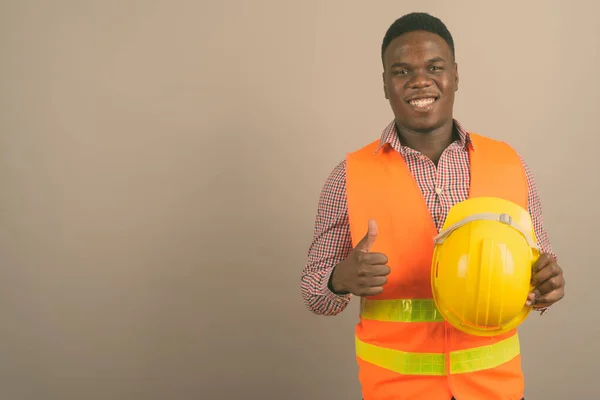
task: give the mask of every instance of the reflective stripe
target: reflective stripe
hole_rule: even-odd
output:
[[[362,341],[356,337],[356,353],[358,357],[365,361],[383,368],[405,375],[435,375],[439,376],[446,375],[445,360],[445,353],[413,353],[379,347]],[[511,337],[490,345],[450,352],[450,374],[458,374],[478,371],[496,367],[509,361],[520,354],[520,345],[518,335],[516,334]]]
[[[437,308],[433,299],[407,299],[385,300],[366,300],[361,297],[360,312],[361,317],[365,319],[372,320],[394,322],[438,322],[443,321],[443,317]]]
[[[358,357],[365,361],[383,368],[405,375],[445,375],[445,354],[423,353],[412,353],[389,349],[373,345],[362,341],[356,337],[356,353]]]
[[[456,351],[450,353],[450,369],[452,374],[466,373],[493,368],[505,363],[511,360],[520,354],[520,344],[518,334],[515,333],[513,336],[493,344],[474,348]]]

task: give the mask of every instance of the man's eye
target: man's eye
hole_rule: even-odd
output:
[[[394,75],[404,75],[408,72],[405,70],[395,70],[394,73]]]
[[[433,66],[432,65],[431,70],[436,71],[441,71],[443,68],[439,66]]]

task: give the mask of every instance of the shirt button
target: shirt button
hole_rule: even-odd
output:
[[[436,188],[435,191],[438,195],[442,194],[443,190],[442,188]]]
[[[421,161],[425,161],[426,160],[426,156],[424,155],[420,155],[419,158]]]

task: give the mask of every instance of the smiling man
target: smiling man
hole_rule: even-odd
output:
[[[364,400],[420,399],[429,400],[517,400],[523,398],[524,381],[516,331],[495,339],[461,334],[440,318],[431,300],[430,271],[433,243],[427,226],[440,232],[450,207],[473,196],[493,196],[520,201],[530,214],[542,254],[533,267],[532,283],[534,287],[526,303],[543,312],[564,296],[564,278],[544,229],[541,203],[532,174],[523,159],[507,144],[467,131],[453,117],[453,107],[459,81],[453,38],[442,21],[426,13],[411,13],[396,20],[388,29],[382,42],[383,88],[394,115],[379,137],[361,149],[351,152],[331,173],[322,190],[318,206],[313,239],[302,275],[301,285],[304,303],[313,312],[320,315],[337,315],[345,309],[354,295],[361,299],[360,320],[356,327],[356,355]],[[459,358],[469,360],[458,367],[452,363]]]

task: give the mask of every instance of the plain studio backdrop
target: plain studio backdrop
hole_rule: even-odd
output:
[[[545,222],[567,280],[566,297],[542,318],[533,313],[521,328],[527,400],[591,398],[600,368],[598,293],[599,168],[598,163],[600,96],[600,25],[597,18],[600,8],[596,1],[316,1],[184,1],[162,0],[79,1],[3,0],[0,6],[0,392],[1,400],[70,400],[241,399],[340,400],[360,399],[352,332],[357,319],[357,299],[338,317],[313,316],[301,303],[300,276],[310,244],[319,193],[328,173],[346,154],[377,138],[393,117],[382,91],[380,47],[385,30],[398,17],[411,11],[428,11],[445,21],[455,38],[460,77],[455,116],[470,130],[508,141],[526,158],[536,176],[545,211]]]

